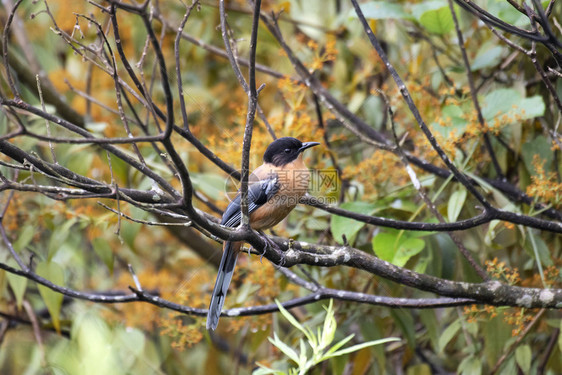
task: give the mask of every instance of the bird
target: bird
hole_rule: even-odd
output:
[[[250,174],[247,199],[248,203],[248,210],[251,228],[261,233],[263,230],[271,228],[283,220],[298,203],[301,197],[307,193],[310,176],[310,172],[303,162],[303,152],[309,148],[319,145],[319,142],[304,142],[292,137],[283,137],[275,140],[268,146],[263,156],[263,163]],[[232,278],[238,255],[243,243],[242,241],[235,242],[225,241],[223,245],[223,252],[209,306],[206,324],[207,330],[215,330],[218,324],[221,312],[230,283]],[[240,225],[241,219],[241,197],[239,193],[227,207],[222,216],[221,224],[228,227],[236,227]]]

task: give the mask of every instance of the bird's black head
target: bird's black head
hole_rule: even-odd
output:
[[[270,163],[278,167],[285,165],[297,159],[300,154],[306,149],[321,144],[317,142],[302,142],[295,138],[291,137],[284,137],[276,140],[269,145],[264,155],[263,159],[265,163]]]

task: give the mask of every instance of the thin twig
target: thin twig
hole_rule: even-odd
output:
[[[414,187],[425,204],[440,223],[444,223],[445,219],[435,206],[435,205],[423,190],[422,186],[414,170],[410,165],[402,148],[396,132],[396,126],[394,120],[394,114],[387,97],[383,94],[382,96],[387,106],[391,123],[392,132],[398,153],[401,160],[405,167]],[[470,252],[464,245],[462,241],[455,232],[446,232],[458,248],[461,253],[480,277],[487,282],[489,277],[483,268],[476,261],[472,256]]]
[[[45,351],[41,334],[41,331],[37,317],[29,301],[25,300],[21,302],[31,323],[34,335],[39,351],[42,365],[45,367],[47,363],[45,357]]]
[[[379,56],[389,71],[409,108],[420,128],[433,148],[447,167],[459,182],[487,209],[492,207],[486,199],[468,179],[463,173],[461,173],[445,153],[425,123],[417,107],[413,101],[410,93],[403,81],[394,67],[390,62],[384,50],[373,32],[356,0],[351,0],[357,15],[371,43]]]
[[[137,289],[137,290],[142,292],[143,290],[139,280],[131,264],[128,264],[128,268]]]
[[[9,57],[8,51],[9,45],[9,38],[10,28],[16,13],[18,7],[19,7],[23,0],[18,0],[11,10],[5,24],[2,38],[3,48],[3,58],[5,63],[6,75],[9,87],[16,100],[21,100],[19,91],[15,85],[10,68],[9,63],[8,65]]]
[[[194,308],[177,304],[162,298],[150,292],[141,290],[139,279],[134,280],[137,289],[129,288],[133,291],[132,295],[121,292],[104,293],[100,292],[82,292],[58,285],[32,272],[19,270],[0,262],[0,268],[10,273],[18,275],[42,285],[54,291],[69,297],[93,302],[110,304],[119,303],[146,302],[161,307],[195,316],[207,316],[207,309]],[[346,291],[335,289],[324,288],[304,297],[300,297],[281,303],[286,309],[313,303],[319,300],[331,299],[360,302],[375,305],[399,308],[429,308],[462,306],[476,303],[474,299],[460,298],[425,298],[415,299],[386,297]],[[232,317],[241,316],[259,315],[279,311],[276,304],[247,307],[227,310],[223,311],[223,315]]]
[[[452,0],[448,0],[449,7],[453,20],[457,36],[458,45],[461,51],[464,66],[466,71],[472,102],[477,114],[477,118],[480,125],[480,129],[483,133],[484,144],[491,159],[497,176],[500,180],[505,180],[505,177],[492,147],[488,133],[488,129],[481,110],[477,95],[471,70],[470,64],[464,43],[464,38],[462,34]]]
[[[185,227],[189,227],[193,224],[189,221],[185,222],[158,222],[136,219],[118,210],[116,210],[106,205],[101,202],[96,202],[101,206],[106,209],[116,214],[120,217],[122,217],[132,222],[152,226],[172,226]]]
[[[547,364],[553,351],[556,346],[557,341],[560,334],[560,329],[556,328],[550,337],[546,348],[543,352],[544,352],[544,356],[541,360],[537,369],[537,375],[543,375],[545,372]]]
[[[45,113],[46,109],[45,104],[43,100],[41,85],[39,78],[39,75],[36,76],[37,84],[37,88],[42,109]],[[51,141],[49,141],[49,146],[51,153],[52,158],[54,163],[57,163],[56,155]],[[49,121],[45,119],[45,123],[47,134],[50,138],[51,137],[50,126]]]
[[[519,335],[517,338],[510,346],[502,355],[495,364],[491,371],[490,370],[490,375],[494,374],[499,370],[501,366],[509,356],[517,347],[526,336],[529,332],[539,320],[546,310],[543,308],[537,313],[525,328]]]
[[[7,235],[4,225],[3,221],[8,208],[14,195],[14,191],[10,191],[7,199],[2,211],[0,218],[0,234],[5,244],[16,262],[23,271],[28,271],[28,267],[21,259],[18,254],[13,247],[13,246]]]
[[[248,75],[249,77],[247,86],[243,85],[248,96],[248,105],[244,135],[242,153],[242,162],[241,169],[242,173],[240,193],[241,197],[241,210],[242,214],[241,223],[244,226],[249,226],[248,196],[249,165],[251,144],[255,115],[258,104],[258,90],[256,86],[256,70],[255,68],[256,60],[257,38],[261,3],[261,0],[255,0],[251,31],[249,60],[250,62]],[[221,10],[224,6],[224,2],[221,0],[222,5]]]

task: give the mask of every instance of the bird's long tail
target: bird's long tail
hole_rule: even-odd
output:
[[[228,289],[231,282],[238,255],[239,250],[241,246],[241,242],[225,242],[223,253],[209,307],[206,326],[207,330],[215,330],[217,326]]]

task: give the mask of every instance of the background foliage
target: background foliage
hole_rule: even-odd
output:
[[[183,224],[152,206],[113,196],[53,189],[81,186],[32,167],[34,162],[17,160],[5,150],[9,143],[37,158],[110,186],[163,194],[161,183],[93,142],[75,143],[76,133],[25,108],[5,102],[14,98],[84,129],[99,139],[153,135],[166,126],[143,99],[118,53],[114,28],[106,10],[116,1],[22,1],[4,40],[2,95],[0,162],[3,241],[0,262],[18,270],[18,258],[34,272],[55,284],[94,295],[130,295],[129,286],[191,308],[206,309],[220,254],[220,245]],[[354,248],[406,269],[448,280],[480,283],[483,277],[458,249],[459,242],[490,279],[512,286],[560,289],[561,243],[560,229],[562,199],[560,133],[562,84],[558,46],[550,47],[491,28],[455,4],[454,8],[464,42],[461,46],[448,1],[369,1],[360,6],[435,139],[456,167],[476,182],[479,191],[494,208],[541,221],[492,220],[454,232],[406,230],[402,227],[374,225],[332,214],[311,205],[300,205],[275,230],[275,235],[303,242]],[[317,170],[337,172],[335,186],[316,183],[311,195],[331,199],[339,208],[365,215],[419,223],[457,222],[479,216],[486,208],[461,182],[411,161],[406,168],[402,153],[444,170],[449,170],[424,135],[379,55],[373,49],[350,2],[344,1],[263,1],[263,14],[279,13],[278,26],[287,45],[321,86],[311,88],[264,21],[259,25],[256,55],[260,110],[254,128],[250,166],[255,169],[273,134],[323,143],[307,156],[307,164]],[[222,319],[217,334],[208,334],[202,317],[143,302],[113,304],[83,301],[45,287],[4,267],[0,274],[0,373],[112,374],[251,373],[257,362],[268,367],[288,369],[291,361],[267,341],[275,331],[286,345],[297,349],[305,335],[276,313]],[[356,295],[333,302],[337,342],[353,333],[352,345],[394,336],[402,341],[362,349],[319,364],[312,372],[341,374],[428,373],[562,373],[561,311],[476,301],[472,294],[448,307],[418,309],[398,304],[394,308],[363,303]],[[217,3],[204,1],[192,8],[178,52],[190,134],[237,171],[240,167],[248,99],[225,56]],[[218,218],[228,203],[224,193],[235,180],[205,156],[183,132],[173,42],[187,6],[176,0],[148,1],[147,14],[167,66],[178,128],[170,135],[173,147],[186,165],[196,196],[193,206]],[[230,308],[272,304],[306,296],[311,291],[287,278],[264,258],[241,255],[226,305]],[[433,293],[399,284],[357,267],[320,267],[304,263],[290,269],[302,279],[330,288],[375,296],[422,299],[435,297]],[[159,110],[166,111],[166,95],[156,55],[141,16],[118,6],[116,14],[123,52]],[[113,145],[180,191],[182,186],[173,157],[160,141]],[[227,2],[229,38],[239,60],[248,59],[253,6],[241,0]],[[478,4],[510,25],[530,30],[534,27],[520,2],[488,0]],[[314,330],[323,322],[325,301],[292,308],[294,317]],[[359,134],[349,123],[354,116],[363,120],[373,133],[392,141],[395,130],[401,147]],[[554,34],[560,39],[561,4],[545,1]],[[323,89],[351,112],[348,120],[319,94]],[[0,10],[4,27],[15,2],[5,0]],[[473,103],[476,97],[481,109],[481,119]],[[462,49],[466,52],[470,70],[463,61]]]

